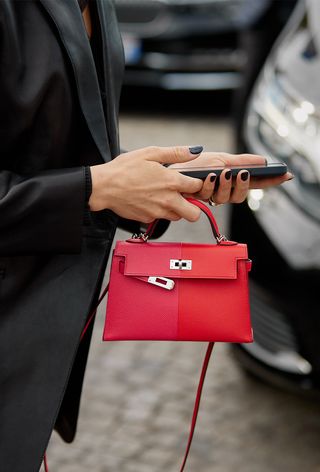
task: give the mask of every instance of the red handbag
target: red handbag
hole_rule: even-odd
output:
[[[248,273],[251,268],[251,260],[248,259],[247,246],[227,239],[221,235],[214,217],[206,205],[197,200],[187,199],[192,203],[199,207],[208,217],[217,244],[198,244],[170,242],[148,242],[158,221],[151,223],[145,234],[135,235],[130,239],[117,242],[113,254],[110,276],[108,302],[103,337],[103,341],[130,340],[205,341],[209,342],[200,377],[185,455],[179,472],[183,472],[192,441],[198,413],[203,385],[214,342],[230,342],[245,343],[253,341],[250,313],[248,286]]]
[[[248,342],[252,342],[248,289],[248,272],[252,264],[248,257],[246,245],[231,241],[220,235],[216,222],[210,210],[198,200],[188,199],[203,211],[209,219],[217,244],[201,244],[174,242],[149,242],[148,239],[155,227],[156,222],[150,225],[146,233],[124,241],[117,241],[114,251],[111,268],[106,318],[103,336],[103,341],[124,340],[150,340]]]
[[[187,199],[196,205],[207,215],[217,244],[200,244],[165,242],[156,243],[148,241],[158,221],[152,222],[144,234],[134,236],[130,239],[117,242],[113,254],[109,284],[100,297],[98,305],[109,290],[105,323],[103,337],[103,341],[134,340],[201,341],[209,341],[200,377],[192,418],[188,441],[180,472],[184,470],[194,433],[204,381],[214,342],[234,342],[241,343],[253,341],[250,315],[248,285],[248,273],[251,268],[251,262],[248,258],[246,245],[228,240],[220,234],[214,217],[205,204],[193,199]],[[96,308],[89,317],[81,336],[83,338],[96,312]],[[49,471],[45,455],[44,462],[45,470]]]

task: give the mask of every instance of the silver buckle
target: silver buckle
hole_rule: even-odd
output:
[[[148,278],[148,283],[155,285],[168,290],[172,290],[174,288],[175,284],[176,283],[172,280],[164,277],[151,276],[149,277]]]
[[[218,244],[219,244],[224,241],[228,241],[226,237],[227,236],[225,236],[221,234],[219,234],[216,238]]]
[[[145,233],[139,233],[141,234],[134,233],[131,238],[132,239],[140,239],[144,241],[145,243],[148,239],[149,237],[149,235]]]
[[[192,260],[185,260],[177,259],[179,260],[174,259],[170,259],[170,269],[181,270],[192,270]]]

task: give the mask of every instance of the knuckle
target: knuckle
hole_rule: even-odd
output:
[[[214,202],[218,205],[220,205],[226,203],[228,200],[229,202],[230,197],[228,195],[228,197],[221,195],[214,197]]]
[[[160,153],[161,155],[161,148],[157,146],[151,145],[146,148],[145,147],[146,151],[148,157],[151,158],[155,156],[159,156]]]
[[[190,178],[188,179],[192,179],[186,182],[186,191],[190,192],[188,193],[193,193],[203,191],[205,191],[206,187],[204,186],[202,181],[200,179]]]
[[[149,146],[145,149],[149,152],[147,153],[153,154],[157,152],[159,152],[159,148],[157,146],[151,145]]]
[[[178,178],[179,176],[174,173],[171,174],[173,175],[168,175],[167,178],[167,188],[172,191],[173,191],[177,190],[179,182],[178,184]]]
[[[180,216],[173,212],[171,212],[167,213],[164,217],[164,218],[169,220],[172,221],[178,221],[182,218]]]
[[[173,146],[172,149],[172,154],[174,158],[175,161],[178,162],[180,161],[181,152],[179,147],[177,146]]]
[[[162,207],[166,209],[171,209],[173,205],[173,196],[169,194],[168,194],[164,196],[161,202]]]
[[[141,217],[141,222],[145,224],[149,224],[153,221],[154,221],[155,218],[150,216],[146,216],[142,218]]]
[[[199,194],[201,197],[206,199],[211,197],[212,193],[213,195],[212,189],[203,189],[203,190],[199,192]]]
[[[200,210],[198,211],[193,211],[190,215],[188,219],[190,222],[194,222],[198,221],[198,220],[200,217],[201,212]]]

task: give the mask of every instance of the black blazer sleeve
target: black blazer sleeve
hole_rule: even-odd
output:
[[[0,256],[28,255],[42,253],[79,253],[81,249],[85,208],[85,165],[98,160],[97,151],[84,120],[80,107],[75,78],[67,52],[62,46],[56,28],[40,2],[17,2],[1,0],[0,5]],[[93,69],[85,57],[81,62],[85,71],[80,75],[84,80]],[[68,12],[71,19],[77,16],[77,6],[75,1],[75,12]],[[82,22],[80,10],[78,21]],[[74,35],[80,35],[77,30]]]
[[[67,253],[76,253],[81,251],[82,229],[85,205],[85,184],[84,167],[69,169],[44,171],[32,176],[24,176],[5,171],[0,172],[0,256],[39,253],[44,252]]]

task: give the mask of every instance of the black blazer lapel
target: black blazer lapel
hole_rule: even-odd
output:
[[[114,156],[120,152],[119,147],[118,124],[118,111],[121,88],[124,70],[124,55],[121,38],[118,27],[118,24],[114,8],[110,0],[96,0],[97,9],[101,31],[103,54],[103,61],[107,108],[107,117],[111,149]]]
[[[85,28],[79,7],[76,0],[40,0],[40,1],[54,23],[61,40],[66,50],[74,72],[79,97],[80,105],[92,136],[104,161],[109,161],[111,156],[104,114],[101,99],[97,75],[89,41]]]

